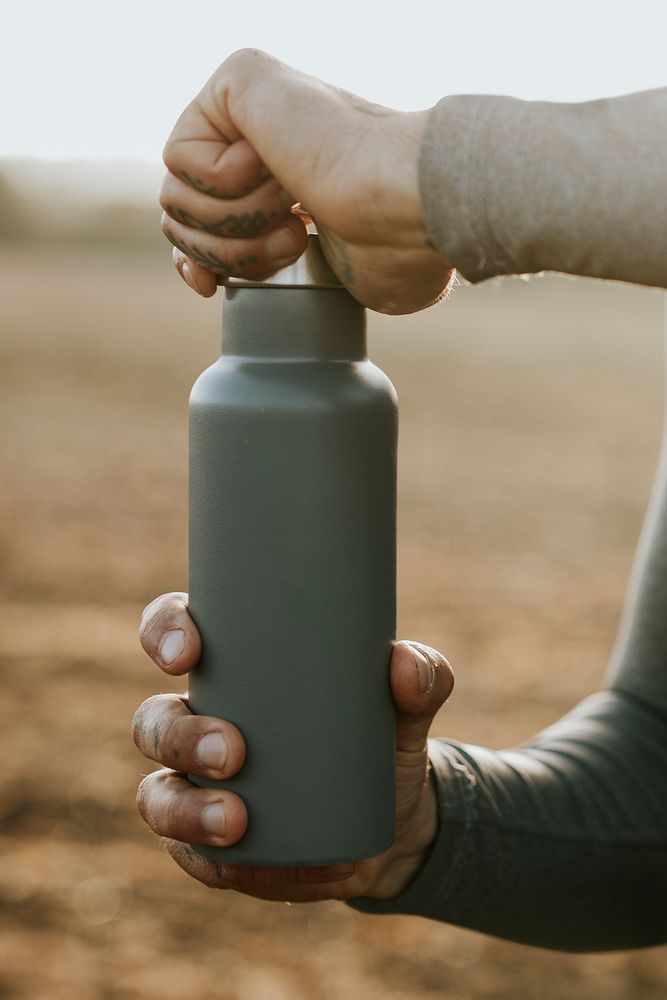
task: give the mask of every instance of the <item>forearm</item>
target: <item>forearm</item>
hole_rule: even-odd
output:
[[[400,896],[385,902],[358,898],[349,904],[365,912],[417,914],[536,946],[576,951],[610,950],[650,945],[667,940],[667,801],[663,793],[667,756],[667,720],[621,693],[603,692],[588,699],[565,718],[525,746],[500,752],[435,739],[428,743],[438,791],[440,831],[425,866]]]
[[[667,88],[579,104],[522,101],[508,97],[463,95],[443,98],[429,114],[420,150],[420,182],[422,201],[431,237],[445,258],[473,283],[500,274],[532,273],[547,270],[667,287]]]
[[[574,711],[524,746],[498,752],[437,739],[428,742],[439,803],[439,832],[422,869],[402,894],[385,903],[364,899],[351,903],[366,912],[419,914],[529,944],[573,951],[608,950],[650,945],[667,941],[667,661],[667,435],[638,555],[623,626],[607,680],[608,689],[585,700]]]

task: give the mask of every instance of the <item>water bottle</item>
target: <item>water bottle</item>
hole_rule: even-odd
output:
[[[232,721],[244,736],[248,755],[240,772],[225,782],[189,775],[197,786],[227,788],[244,799],[249,825],[240,842],[227,848],[191,845],[202,856],[224,863],[264,866],[319,866],[366,858],[385,852],[394,841],[395,719],[388,668],[395,634],[395,579],[397,404],[395,391],[387,376],[367,359],[364,309],[343,287],[327,264],[316,236],[310,236],[307,250],[297,262],[263,281],[230,279],[224,291],[222,356],[197,379],[190,396],[189,565],[189,609],[202,637],[202,657],[190,676],[189,696],[191,711]]]

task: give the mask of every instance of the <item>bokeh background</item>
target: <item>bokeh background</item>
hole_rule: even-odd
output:
[[[595,956],[560,954],[524,947],[417,918],[364,916],[336,903],[274,904],[205,889],[178,870],[134,812],[134,786],[150,766],[129,742],[129,721],[139,702],[166,683],[138,646],[136,634],[141,608],[159,592],[186,588],[186,423],[189,386],[218,350],[220,300],[199,301],[173,274],[156,204],[161,146],[180,110],[227,53],[252,43],[333,82],[397,107],[424,107],[447,92],[484,91],[572,101],[664,84],[664,16],[653,3],[605,4],[473,3],[464,10],[447,4],[380,5],[256,4],[246,12],[230,4],[118,3],[105,10],[68,1],[57,5],[28,3],[5,14],[0,71],[5,96],[0,141],[0,444],[3,470],[0,497],[2,691],[0,713],[0,997],[39,1000],[370,1000],[376,998],[475,1000],[663,998],[667,987],[666,949]],[[448,302],[413,318],[370,317],[370,353],[398,387],[401,409],[399,500],[399,633],[442,648],[457,668],[457,692],[434,724],[433,734],[500,747],[526,739],[600,684],[611,649],[658,452],[662,409],[662,294],[654,290],[552,276],[459,287]]]

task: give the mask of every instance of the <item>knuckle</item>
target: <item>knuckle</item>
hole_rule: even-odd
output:
[[[154,773],[145,776],[138,785],[136,795],[136,807],[142,818],[148,822],[150,798],[151,796],[151,790],[154,783]]]
[[[152,601],[144,608],[139,627],[139,639],[144,650],[152,657],[157,650],[162,633],[170,628],[177,622],[181,625],[183,613],[187,608],[187,594],[178,592],[161,595]]]
[[[154,638],[148,626],[141,626],[139,633],[139,637],[140,643],[145,652],[152,658],[157,651]]]
[[[145,711],[145,715],[149,717],[153,722],[155,716],[161,707],[165,696],[161,694],[154,694],[144,701],[142,706]]]
[[[169,829],[174,806],[178,806],[178,798],[170,787],[177,776],[173,771],[164,768],[153,772],[144,777],[138,786],[136,798],[137,809],[144,820],[153,831],[162,835]]]
[[[154,729],[155,755],[160,762],[171,765],[177,763],[180,753],[179,749],[174,743],[173,736],[175,724],[178,720],[173,718],[167,718],[163,720],[156,718]]]
[[[168,711],[167,696],[158,694],[152,696],[144,701],[137,710],[132,721],[132,736],[137,747],[145,756],[151,759],[165,762],[165,744],[169,744],[169,735],[174,720],[168,717]]]
[[[173,199],[178,182],[171,172],[167,172],[163,178],[158,199],[160,206],[166,210],[168,205]]]
[[[161,719],[165,699],[165,695],[153,695],[144,701],[136,711],[132,720],[131,729],[132,737],[138,749],[146,756],[152,759],[160,759],[158,755],[163,734],[167,728]],[[152,744],[148,735],[153,732]]]
[[[176,194],[183,189],[184,183],[181,178],[169,171],[164,174],[161,185],[159,198],[160,204],[164,205],[165,201],[173,200]]]
[[[162,156],[163,161],[170,171],[177,169],[176,154],[177,143],[174,138],[170,136],[163,147]]]
[[[139,629],[141,633],[154,613],[154,610],[158,602],[162,600],[162,595],[154,599],[145,606],[142,612]]]
[[[267,54],[258,48],[250,46],[246,46],[236,50],[228,56],[223,65],[226,66],[234,66],[248,64],[252,61],[262,60],[267,58]]]
[[[192,804],[182,801],[182,796],[173,791],[164,801],[161,812],[160,827],[162,833],[170,836],[187,835],[187,828],[196,824],[188,823],[189,815],[194,811]]]
[[[141,625],[143,626],[150,623],[154,618],[162,612],[165,607],[169,607],[171,603],[187,597],[188,596],[177,591],[160,595],[147,604],[142,613]]]
[[[145,727],[145,719],[148,708],[149,699],[138,707],[133,716],[131,724],[131,734],[133,741],[139,750],[143,752]]]

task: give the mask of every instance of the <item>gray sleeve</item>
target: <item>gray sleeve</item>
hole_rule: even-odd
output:
[[[667,444],[639,548],[619,641],[603,689],[528,743],[501,752],[441,739],[428,740],[439,811],[439,831],[425,864],[401,894],[386,902],[358,896],[347,904],[363,912],[415,914],[537,946],[574,951],[602,951],[667,943]],[[437,105],[429,120],[422,147],[421,178],[430,231],[445,257],[473,282],[502,273],[548,269],[667,286],[667,166],[664,137],[667,90],[583,105],[529,105],[504,98],[449,98]]]
[[[497,275],[531,273],[547,270],[667,287],[667,88],[661,89],[583,103],[528,102],[508,97],[463,95],[443,98],[429,113],[420,150],[419,172],[422,201],[430,234],[446,260],[472,283]]]
[[[425,864],[403,892],[387,902],[361,897],[348,901],[351,907],[370,914],[411,914],[451,923],[530,945],[573,951],[606,951],[667,942],[667,805],[663,788],[667,764],[667,719],[628,695],[607,690],[591,697],[528,744],[502,752],[438,739],[428,740],[437,792],[440,830]]]
[[[401,894],[385,902],[359,896],[348,904],[364,912],[413,914],[459,925],[531,945],[573,951],[603,951],[667,943],[667,497],[667,442],[636,560],[623,626],[603,689],[580,703],[573,711],[524,745],[497,751],[441,739],[429,739],[429,755],[438,802],[439,830],[426,862]]]

